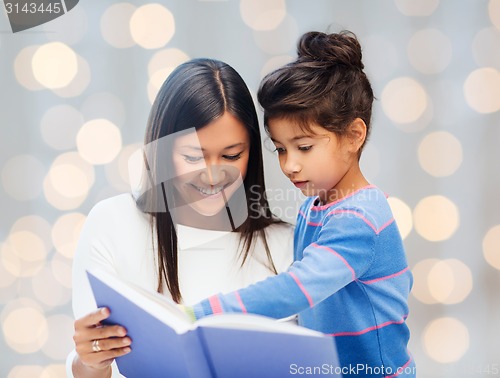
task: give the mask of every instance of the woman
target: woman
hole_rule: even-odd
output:
[[[143,159],[146,169],[142,186],[133,195],[125,194],[102,201],[91,210],[83,229],[75,256],[73,274],[73,308],[75,316],[75,350],[68,358],[68,375],[78,377],[120,377],[113,358],[129,353],[134,344],[121,326],[100,327],[100,322],[110,316],[107,309],[97,310],[85,274],[86,268],[101,267],[145,288],[163,293],[178,303],[194,303],[214,293],[234,290],[285,270],[292,261],[293,230],[291,226],[276,219],[270,211],[265,194],[262,154],[258,122],[252,98],[242,79],[235,70],[223,62],[206,59],[196,59],[181,65],[166,79],[154,103],[148,122]]]

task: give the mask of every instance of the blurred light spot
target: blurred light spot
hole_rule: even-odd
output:
[[[462,162],[462,147],[460,142],[451,134],[447,132],[434,132],[427,135],[421,142],[418,148],[418,153],[419,163],[426,172],[435,177],[443,177],[452,175],[460,166]]]
[[[137,7],[129,3],[118,3],[112,5],[106,9],[101,18],[100,23],[100,28],[103,38],[107,43],[116,48],[128,48],[134,46],[135,43],[130,32],[130,26],[129,26],[131,18]]]
[[[428,286],[432,296],[437,300],[435,301],[445,304],[454,304],[462,302],[471,292],[473,284],[472,275],[470,270],[462,261],[455,259],[448,259],[437,262],[431,269],[428,276]]]
[[[14,367],[10,370],[10,371],[7,377],[8,378],[19,378],[36,377],[40,377],[43,372],[43,367],[35,365],[19,365]]]
[[[40,216],[36,215],[29,215],[19,218],[12,226],[10,232],[13,233],[17,232],[26,231],[30,232],[36,235],[44,243],[44,247],[47,251],[51,249],[53,245],[50,237],[50,233],[51,227],[47,220]]]
[[[20,306],[10,309],[6,309],[2,314],[2,328],[6,344],[12,349],[18,353],[24,354],[33,353],[39,351],[48,338],[48,328],[47,321],[43,313],[38,307],[26,306]]]
[[[34,91],[45,89],[35,78],[33,74],[32,66],[32,62],[33,56],[40,46],[34,45],[22,49],[16,57],[14,63],[14,71],[17,81],[24,87],[29,90]]]
[[[91,74],[90,67],[88,63],[85,59],[78,55],[77,56],[77,61],[78,69],[76,75],[70,83],[66,86],[62,88],[57,89],[53,89],[53,92],[59,96],[65,98],[75,97],[81,95],[87,88],[90,83],[91,79]]]
[[[431,241],[441,241],[449,239],[457,229],[459,225],[459,212],[457,206],[446,197],[439,195],[425,197],[418,203],[414,211],[414,222],[416,231],[425,239]]]
[[[56,105],[46,111],[41,121],[41,131],[42,137],[49,146],[57,150],[62,150],[73,149],[76,145],[76,136],[79,129],[83,124],[83,117],[81,113],[73,107],[68,105]]]
[[[112,161],[118,154],[122,146],[122,140],[119,128],[107,119],[95,119],[85,123],[77,134],[77,148],[80,155],[88,162],[95,165],[106,164]]]
[[[17,277],[8,270],[5,268],[2,256],[1,254],[4,249],[4,247],[6,247],[4,243],[0,243],[0,288],[7,288],[13,284],[16,281]]]
[[[425,29],[416,32],[409,41],[408,48],[408,54],[410,63],[419,71],[425,74],[433,74],[441,72],[448,66],[452,58],[452,48],[450,39],[443,33],[436,29]]]
[[[43,28],[45,32],[45,36],[48,40],[62,42],[70,45],[74,45],[81,41],[88,32],[88,18],[83,6],[79,6],[74,8],[69,12],[65,13],[64,17],[59,17],[53,20],[48,23],[44,24]]]
[[[364,174],[370,181],[377,177],[380,172],[380,153],[378,148],[372,143],[370,143],[363,148],[362,156],[360,162],[361,167]]]
[[[36,274],[40,271],[45,263],[45,259],[35,260],[32,258],[31,260],[27,260],[20,256],[14,245],[13,245],[8,241],[0,245],[0,256],[2,265],[9,273],[17,278],[34,276]],[[39,239],[31,238],[31,241],[35,241],[36,245],[40,248],[41,244]]]
[[[365,71],[371,81],[381,81],[386,79],[392,77],[399,64],[400,59],[398,51],[392,42],[383,36],[367,35],[363,44],[363,60],[365,64]],[[379,53],[383,50],[383,54]]]
[[[9,159],[2,168],[1,176],[3,186],[7,194],[13,198],[20,201],[26,201],[33,200],[39,196],[41,192],[41,189],[46,169],[40,161],[31,155],[18,155]]]
[[[130,30],[133,40],[142,47],[148,49],[154,49],[163,47],[168,43],[175,33],[175,22],[174,17],[170,11],[165,7],[159,4],[147,4],[136,9],[130,20]]]
[[[86,121],[96,119],[103,118],[108,120],[118,126],[122,126],[125,122],[126,118],[125,112],[125,108],[121,100],[116,96],[107,92],[101,92],[93,94],[87,98],[81,107],[81,111]]]
[[[458,361],[465,354],[469,347],[469,333],[467,328],[463,323],[456,319],[451,317],[442,317],[434,320],[427,325],[424,331],[423,338],[424,349],[428,356],[440,363],[450,363]]]
[[[51,262],[51,266],[52,272],[56,280],[66,288],[72,288],[72,260],[65,258],[59,254],[53,256]]]
[[[177,66],[189,60],[189,56],[181,50],[174,48],[158,51],[151,59],[148,65],[149,80],[148,85],[148,96],[151,103],[153,103],[161,86],[166,79]]]
[[[58,218],[53,227],[51,234],[53,243],[57,251],[65,257],[68,258],[72,258],[84,223],[86,218],[86,216],[80,213],[67,213]]]
[[[493,68],[488,67],[478,69],[472,72],[467,78],[464,85],[464,89],[466,101],[471,108],[480,113],[492,113],[500,110],[500,72]]]
[[[498,29],[500,29],[500,1],[498,0],[490,0],[488,6],[488,11],[490,19],[493,25]]]
[[[394,122],[403,124],[413,122],[420,118],[424,113],[428,105],[427,95],[422,85],[412,78],[406,77],[400,77],[389,82],[385,87],[382,92],[381,100],[383,109],[386,115]]]
[[[276,29],[269,31],[254,31],[253,33],[254,39],[258,47],[263,51],[269,54],[274,55],[287,54],[295,48],[295,44],[299,36],[297,23],[293,17],[289,14],[287,14],[283,21],[279,25]]]
[[[36,299],[48,306],[52,307],[61,306],[67,303],[71,300],[71,290],[63,287],[55,278],[51,270],[47,265],[32,277],[32,287],[34,295]]]
[[[269,59],[264,65],[261,70],[260,74],[261,78],[288,63],[292,62],[294,59],[292,56],[288,55],[278,55],[280,56],[275,56]]]
[[[139,143],[138,143],[136,144],[129,145],[123,148],[118,156],[118,158],[114,160],[109,164],[105,166],[105,171],[108,181],[116,190],[124,192],[129,192],[131,189],[129,174],[129,160],[133,153],[143,146]]]
[[[433,304],[437,303],[437,301],[431,292],[428,283],[428,278],[429,274],[432,269],[440,260],[433,258],[429,259],[425,259],[420,261],[413,267],[412,272],[414,279],[413,285],[411,293],[416,299],[425,304]]]
[[[439,0],[421,0],[417,1],[411,0],[395,0],[396,5],[399,11],[403,14],[407,16],[430,16],[435,10],[439,4]]]
[[[267,31],[275,29],[284,19],[287,13],[285,0],[240,0],[240,13],[243,20],[246,25],[255,30],[262,31]]]
[[[493,267],[500,270],[500,225],[496,225],[489,230],[486,234],[483,240],[482,245],[483,251],[483,255],[487,262]]]
[[[65,365],[60,364],[58,365],[54,364],[46,366],[39,378],[63,378],[67,377],[66,373],[66,369]]]
[[[54,360],[64,360],[69,353],[74,347],[74,345],[72,337],[74,333],[74,320],[70,316],[63,314],[56,314],[47,318],[48,330],[48,338],[42,348],[43,353]],[[60,367],[52,367],[57,371]],[[61,372],[65,373],[64,368]],[[48,374],[47,377],[51,377]]]
[[[48,174],[45,179],[44,184],[44,194],[48,202],[57,209],[64,210],[69,210],[74,209],[80,206],[87,196],[89,191],[93,184],[95,179],[94,169],[92,165],[83,160],[77,152],[68,152],[58,156],[52,164]]]
[[[73,80],[77,73],[78,67],[78,63],[76,54],[71,48],[64,44],[59,42],[52,42],[39,47],[33,56],[32,63],[33,75],[38,82],[45,87],[51,89],[55,89],[65,87]]]
[[[394,197],[389,197],[388,202],[390,206],[401,235],[402,239],[404,240],[412,230],[413,226],[412,212],[409,206],[405,202],[398,198]]]
[[[34,262],[44,260],[47,255],[48,250],[46,250],[42,239],[35,234],[31,232],[27,231],[18,231],[10,234],[6,241],[10,246],[15,254],[20,258],[25,261],[30,262]]]
[[[500,41],[500,28],[495,28],[491,27],[478,31],[473,41],[472,47],[473,53],[476,62],[479,66],[488,67],[486,66],[500,68],[500,55],[497,48],[491,48],[494,46],[498,46]],[[500,6],[499,11],[500,13]]]

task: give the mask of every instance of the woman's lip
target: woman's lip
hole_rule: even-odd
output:
[[[301,189],[306,186],[308,181],[296,181],[292,183],[298,188]]]

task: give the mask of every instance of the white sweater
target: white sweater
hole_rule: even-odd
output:
[[[155,252],[156,240],[153,236],[147,215],[138,210],[131,194],[123,194],[99,202],[89,213],[78,242],[73,264],[73,311],[76,320],[97,308],[85,273],[86,269],[97,267],[104,268],[133,283],[149,290],[156,290],[158,277]],[[177,225],[178,245],[179,282],[184,304],[194,304],[213,294],[233,291],[263,279],[273,274],[267,267],[267,258],[262,240],[258,240],[250,256],[242,268],[238,246],[240,234],[205,230]],[[267,227],[266,232],[267,241],[277,272],[285,271],[293,261],[293,226],[285,224],[277,224]],[[74,350],[67,358],[67,376],[72,378],[71,363],[75,355]],[[116,368],[113,362],[113,377],[121,377]]]

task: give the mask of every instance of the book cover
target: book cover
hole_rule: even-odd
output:
[[[101,270],[86,272],[98,307],[109,307],[111,314],[104,324],[119,324],[125,327],[132,341],[130,354],[115,359],[122,375],[129,378],[142,377],[154,378],[158,377],[229,378],[244,378],[248,377],[271,378],[294,376],[300,371],[315,371],[328,376],[337,376],[338,359],[333,338],[294,324],[281,322],[263,316],[246,314],[225,314],[209,316],[193,323],[177,306],[174,302],[163,296],[132,285],[111,274]]]

